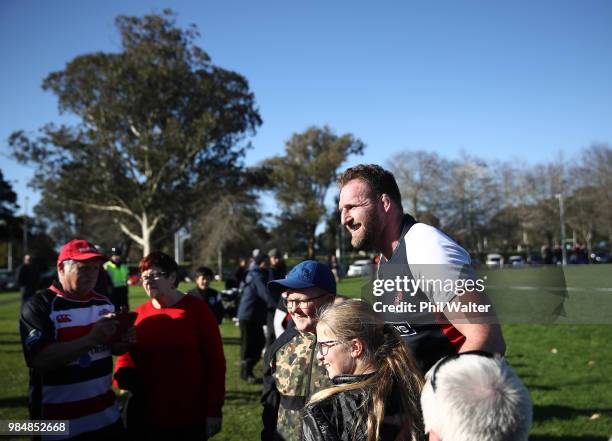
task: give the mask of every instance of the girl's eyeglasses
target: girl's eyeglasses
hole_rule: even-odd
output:
[[[325,341],[317,342],[317,353],[324,357],[328,354],[330,348],[337,345],[341,343],[341,341],[337,340],[327,340],[329,341]]]

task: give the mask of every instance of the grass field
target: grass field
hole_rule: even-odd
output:
[[[535,406],[531,440],[608,441],[612,435],[612,353],[611,348],[612,326],[604,324],[564,324],[542,325],[513,324],[504,326],[503,330],[508,346],[507,356],[529,389]],[[261,429],[259,397],[261,386],[248,384],[239,379],[239,330],[230,320],[225,320],[221,328],[227,362],[226,399],[222,432],[216,436],[216,440],[257,440]],[[21,351],[17,329],[19,298],[18,293],[2,293],[0,297],[0,419],[27,419],[27,373]],[[596,288],[611,288],[609,266],[573,267],[565,275],[568,285],[584,288],[580,294],[599,293]],[[347,279],[340,284],[339,291],[346,295],[358,297],[363,281],[358,279]],[[131,287],[130,292],[130,305],[135,306],[145,301],[146,297],[141,287]],[[505,276],[517,283],[526,270],[512,270]],[[569,301],[574,297],[574,291],[570,291]],[[608,299],[612,297],[612,292],[607,292]]]

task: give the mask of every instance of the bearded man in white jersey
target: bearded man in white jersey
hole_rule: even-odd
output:
[[[454,353],[472,350],[479,350],[503,354],[505,350],[505,344],[494,312],[484,292],[472,288],[477,286],[470,270],[470,257],[467,251],[436,228],[416,221],[413,217],[403,212],[401,195],[393,174],[377,165],[358,165],[344,171],[337,180],[340,188],[339,207],[342,223],[351,235],[351,242],[354,248],[381,252],[374,282],[376,288],[391,287],[390,291],[376,290],[373,299],[382,303],[375,311],[383,311],[385,321],[394,325],[411,348],[424,373],[441,358]],[[464,305],[488,310],[488,314],[456,312],[450,312],[457,306]],[[473,289],[441,290],[442,283],[449,281],[453,287],[467,286]],[[420,288],[411,293],[405,287],[418,285],[413,282],[421,283]],[[442,306],[442,311],[432,311],[432,306]]]

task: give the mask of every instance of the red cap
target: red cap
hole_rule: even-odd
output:
[[[66,260],[74,260],[81,261],[96,258],[100,258],[107,262],[108,258],[106,256],[99,252],[93,244],[85,240],[74,239],[64,245],[61,250],[57,262],[60,263]]]

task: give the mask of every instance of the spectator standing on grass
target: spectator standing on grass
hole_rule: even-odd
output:
[[[268,289],[267,284],[269,280],[269,257],[263,253],[258,253],[251,265],[244,284],[237,315],[239,321],[241,345],[241,365],[240,378],[251,383],[257,382],[253,370],[260,358],[265,345],[265,338],[263,327],[266,323],[268,309],[276,307],[276,301]]]
[[[107,259],[90,243],[84,240],[72,240],[63,246],[58,257],[57,266],[59,281],[29,299],[21,310],[20,331],[26,363],[30,369],[29,407],[31,420],[69,420],[69,435],[60,437],[93,440],[106,440],[121,436],[123,432],[115,396],[111,388],[112,355],[127,351],[127,342],[135,342],[135,334],[133,329],[123,336],[124,341],[114,342],[119,323],[114,317],[114,307],[108,298],[93,291],[101,266]]]
[[[112,301],[112,281],[108,273],[103,269],[99,271],[98,277],[96,283],[94,287],[94,291],[107,297]],[[114,311],[118,311],[116,307]]]
[[[23,259],[23,263],[17,270],[17,281],[20,289],[22,305],[35,293],[39,286],[40,278],[40,273],[35,263],[33,263],[31,255],[26,254]]]
[[[104,268],[111,279],[112,288],[111,289],[111,298],[117,311],[123,308],[127,310],[130,309],[128,298],[128,285],[127,281],[130,274],[128,267],[121,259],[121,248],[117,247],[113,247],[111,250],[111,257],[109,261],[104,264]]]
[[[104,268],[111,279],[112,289],[111,298],[116,310],[118,311],[122,308],[129,309],[128,292],[128,282],[129,270],[127,265],[123,262],[121,257],[122,251],[120,247],[113,247],[111,250],[111,257],[109,261],[104,264]]]
[[[413,356],[405,343],[393,326],[384,323],[373,311],[371,305],[356,299],[352,299],[325,309],[321,312],[317,325],[317,358],[325,367],[333,386],[315,394],[305,408],[303,424],[303,441],[349,441],[360,440],[366,441],[424,440],[424,433],[419,398],[423,380]]]
[[[336,296],[336,285],[334,277],[327,265],[315,261],[309,260],[300,263],[291,270],[286,278],[270,282],[269,286],[272,291],[283,294],[286,306],[292,317],[295,326],[288,329],[267,349],[264,360],[264,383],[261,401],[263,406],[263,430],[260,437],[264,441],[280,440],[293,441],[301,440],[302,409],[312,394],[329,386],[330,382],[324,367],[319,365],[315,357],[317,311],[324,306],[332,303]]]
[[[214,275],[212,270],[207,267],[200,267],[195,271],[196,279],[195,277],[196,287],[186,293],[206,302],[209,307],[215,316],[219,325],[222,323],[224,313],[221,295],[218,291],[210,287],[210,283],[214,280]]]
[[[239,258],[239,265],[235,272],[235,276],[236,282],[238,287],[241,287],[246,277],[247,271],[248,273],[247,266],[247,260],[243,258]]]
[[[142,259],[139,265],[143,286],[150,300],[134,310],[138,315],[135,322],[138,341],[128,352],[117,359],[115,367],[115,379],[119,388],[130,391],[127,409],[127,428],[130,439],[165,440],[208,439],[220,431],[221,427],[225,388],[225,361],[219,328],[213,315],[205,303],[191,295],[185,295],[178,291],[178,265],[173,258],[162,252],[153,252]]]
[[[351,243],[355,248],[367,250],[373,249],[380,252],[380,259],[376,271],[376,280],[388,282],[399,278],[405,280],[439,280],[464,281],[473,277],[469,272],[470,256],[464,249],[436,228],[416,221],[412,216],[403,213],[402,198],[393,174],[377,165],[358,165],[343,172],[337,180],[340,188],[339,209],[342,223],[351,235]],[[426,372],[435,362],[444,356],[467,350],[484,350],[501,353],[505,352],[505,345],[497,318],[491,308],[489,315],[480,314],[470,315],[446,312],[437,314],[427,311],[399,313],[390,312],[382,313],[386,321],[394,324],[412,350],[422,371]],[[451,291],[432,292],[419,289],[415,292],[394,291],[382,297],[387,304],[396,305],[408,302],[418,305],[422,303],[469,302],[491,306],[484,293],[468,292],[458,295]]]
[[[278,336],[281,333],[277,333],[275,323],[275,318],[278,306],[281,301],[280,295],[274,292],[270,292],[276,301],[276,307],[267,309],[266,326],[266,348],[270,346]],[[270,259],[270,277],[272,280],[285,278],[286,274],[287,274],[286,265],[282,257],[282,253],[278,249],[274,248],[267,253]]]
[[[285,278],[287,273],[287,267],[281,252],[277,248],[273,248],[267,253],[270,258],[270,269],[272,273],[272,279],[275,280]]]
[[[335,254],[330,254],[328,258],[328,265],[333,273],[337,283],[339,283],[342,272],[340,265]]]
[[[531,424],[533,407],[528,391],[509,364],[501,356],[478,352],[467,352],[443,358],[426,374],[426,382],[422,392],[421,401],[426,432],[429,432],[429,441],[526,441]]]

